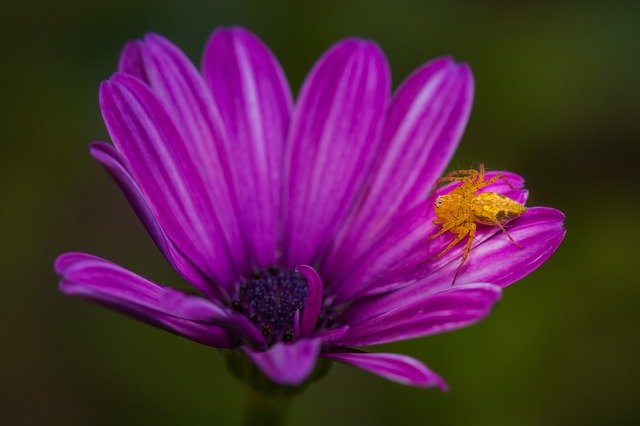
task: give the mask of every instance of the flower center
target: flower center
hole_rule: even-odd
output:
[[[249,318],[258,328],[264,336],[270,345],[278,341],[288,342],[294,338],[294,316],[298,309],[302,315],[308,291],[307,282],[301,274],[292,270],[282,270],[275,268],[270,268],[265,270],[256,271],[250,279],[243,279],[239,285],[232,303],[234,309]]]

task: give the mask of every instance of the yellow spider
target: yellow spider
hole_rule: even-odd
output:
[[[501,175],[497,175],[485,180],[485,170],[484,165],[480,164],[479,169],[461,170],[454,171],[438,180],[437,184],[445,182],[461,182],[461,185],[448,193],[437,197],[434,206],[436,218],[432,223],[443,226],[437,233],[431,235],[430,241],[448,231],[457,235],[434,259],[439,259],[450,250],[467,235],[469,235],[461,261],[456,271],[452,284],[454,284],[461,269],[468,257],[475,235],[477,224],[497,226],[513,243],[522,248],[509,234],[505,229],[503,225],[522,214],[526,210],[525,206],[501,194],[493,192],[476,193],[481,189],[499,180],[503,180],[506,184],[510,186],[506,178]]]

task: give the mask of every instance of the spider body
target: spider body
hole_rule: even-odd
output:
[[[499,180],[508,181],[501,175],[497,175],[485,180],[485,172],[484,165],[480,164],[479,170],[472,169],[455,171],[438,180],[438,183],[449,182],[458,182],[462,184],[448,193],[437,197],[434,206],[436,217],[433,223],[441,226],[441,229],[429,238],[432,240],[448,231],[455,234],[455,238],[434,258],[439,259],[468,235],[466,244],[461,261],[456,271],[452,285],[454,284],[462,267],[468,258],[478,224],[493,226],[497,226],[512,242],[520,247],[507,232],[503,225],[522,214],[526,210],[525,206],[501,194],[493,192],[487,192],[477,193],[481,189]]]

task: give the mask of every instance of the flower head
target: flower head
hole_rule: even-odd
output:
[[[463,248],[459,244],[434,261],[451,240],[446,234],[428,242],[437,229],[432,200],[455,187],[448,185],[427,196],[455,152],[471,110],[474,81],[469,67],[444,57],[425,64],[406,79],[391,98],[389,69],[384,55],[373,42],[348,38],[332,47],[312,68],[294,105],[285,76],[272,53],[255,36],[240,27],[215,31],[205,50],[201,72],[168,40],[153,34],[124,46],[117,72],[100,86],[100,107],[113,144],[94,142],[90,152],[112,175],[164,256],[176,271],[198,291],[196,295],[159,285],[108,261],[83,253],[65,253],[55,261],[62,292],[92,300],[208,346],[244,352],[275,384],[296,386],[307,380],[319,357],[342,362],[408,385],[447,388],[443,380],[416,359],[397,354],[362,352],[361,347],[430,335],[460,328],[486,317],[503,289],[536,269],[554,252],[564,237],[563,213],[547,207],[532,207],[508,225],[509,233],[522,247],[515,246],[494,227],[479,225],[469,259],[451,286]],[[513,173],[501,172],[506,178],[481,189],[501,194],[523,204],[527,197],[523,179]]]

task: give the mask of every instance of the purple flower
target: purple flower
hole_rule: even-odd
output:
[[[435,233],[433,199],[427,196],[450,160],[463,133],[472,105],[473,77],[468,66],[443,57],[421,66],[390,96],[390,69],[377,44],[353,38],[334,45],[315,65],[303,84],[295,106],[285,76],[272,53],[254,35],[241,28],[216,30],[206,47],[201,72],[168,40],[153,34],[124,46],[117,72],[100,86],[100,107],[113,144],[94,142],[89,150],[115,179],[158,247],[176,271],[198,291],[198,296],[159,285],[110,262],[85,253],[62,254],[55,264],[62,292],[97,302],[205,345],[242,351],[276,384],[297,386],[306,380],[320,357],[345,363],[407,385],[446,388],[445,382],[418,360],[399,354],[362,352],[361,347],[426,336],[464,327],[486,317],[501,295],[501,289],[531,273],[554,252],[564,237],[563,214],[551,208],[532,207],[508,225],[509,232],[524,248],[515,247],[496,227],[479,226],[471,256],[452,287],[451,283],[465,244],[460,244],[439,260],[432,260],[452,239],[450,232],[429,243],[428,237]],[[511,186],[499,181],[483,190],[501,193],[524,204],[527,196],[522,177],[503,171]],[[451,187],[438,188],[436,195],[449,191]]]

